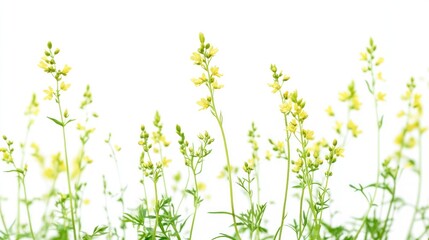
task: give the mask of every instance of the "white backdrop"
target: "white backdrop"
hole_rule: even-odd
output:
[[[101,191],[101,174],[111,174],[113,165],[108,156],[108,149],[103,141],[111,131],[114,141],[124,149],[120,152],[121,171],[129,187],[126,197],[130,207],[134,207],[142,193],[138,181],[140,177],[137,167],[140,151],[137,144],[140,124],[150,125],[156,110],[160,111],[167,137],[173,142],[168,154],[179,166],[182,160],[178,152],[175,124],[181,124],[188,137],[192,139],[197,133],[207,130],[217,139],[213,156],[207,162],[203,179],[207,184],[210,200],[205,201],[199,216],[205,221],[199,223],[198,235],[204,238],[212,237],[227,226],[219,216],[207,216],[204,212],[226,209],[226,183],[215,178],[224,164],[220,133],[209,112],[199,111],[195,102],[206,95],[203,89],[195,88],[190,79],[200,75],[200,69],[191,63],[190,56],[199,46],[198,33],[204,32],[207,40],[220,50],[213,61],[224,75],[220,80],[225,86],[217,95],[217,106],[222,110],[234,165],[239,165],[251,155],[246,137],[251,121],[255,121],[261,133],[261,155],[268,147],[266,138],[280,139],[282,135],[282,119],[278,112],[278,100],[267,85],[271,80],[270,64],[274,64],[292,77],[288,84],[291,90],[296,89],[306,99],[310,126],[316,131],[316,137],[333,138],[333,121],[326,116],[323,109],[332,104],[338,108],[338,94],[354,79],[364,105],[355,120],[365,130],[360,138],[349,143],[345,159],[335,164],[332,189],[335,209],[345,216],[360,216],[366,207],[364,200],[347,187],[349,183],[367,183],[375,180],[375,158],[373,110],[364,82],[359,54],[368,44],[369,37],[373,37],[378,47],[377,54],[386,58],[381,68],[387,81],[382,85],[388,96],[381,109],[385,116],[383,158],[392,152],[392,138],[398,130],[395,115],[399,108],[398,99],[410,77],[415,76],[422,92],[428,92],[429,38],[427,33],[429,3],[422,1],[300,1],[155,1],[0,1],[0,132],[19,142],[23,140],[26,121],[23,114],[33,92],[39,94],[41,113],[29,138],[39,142],[47,156],[61,150],[60,131],[44,116],[55,116],[57,109],[53,102],[42,101],[43,92],[53,81],[37,65],[48,40],[61,49],[58,62],[73,67],[67,79],[73,86],[62,96],[72,116],[79,116],[78,106],[86,84],[90,84],[93,90],[94,102],[92,109],[101,116],[94,124],[97,130],[88,147],[95,163],[88,168],[86,179],[90,183],[87,192],[93,205],[89,209],[85,230],[89,231],[96,224],[103,224],[103,211],[97,207]],[[263,200],[280,202],[283,190],[282,162],[274,160],[263,168]],[[4,195],[12,191],[3,184],[15,178],[0,172],[0,193]],[[277,225],[278,207],[273,206],[266,215]],[[403,189],[414,182],[404,177]],[[34,195],[41,186],[30,187],[30,195]],[[71,150],[78,151],[77,141],[71,141]],[[204,228],[209,224],[213,227],[208,237]],[[423,200],[427,202],[428,194],[426,190]],[[36,163],[29,161],[30,170]],[[173,165],[169,173],[176,173]]]

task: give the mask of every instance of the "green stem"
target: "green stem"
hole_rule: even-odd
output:
[[[21,213],[21,186],[19,176],[18,177],[17,182],[18,180],[17,193],[17,217],[16,222],[17,220],[16,227],[16,236],[19,236],[20,234],[21,223],[20,219]],[[21,157],[20,168],[24,168],[23,167],[25,156],[25,150],[28,142],[28,138],[30,130],[32,124],[32,120],[30,119],[28,124],[27,126],[27,130],[25,135],[25,139],[21,149]]]
[[[414,207],[414,210],[410,225],[408,231],[407,235],[407,239],[411,239],[412,235],[412,232],[415,221],[419,208],[422,186],[422,134],[419,128],[418,143],[418,160],[417,164],[418,184],[418,188],[417,195]]]
[[[300,240],[302,236],[304,231],[304,226],[303,228],[302,223],[303,215],[302,217],[303,209],[303,203],[305,191],[305,187],[303,185],[302,187],[300,200],[299,215],[299,226],[298,233],[299,231],[298,240]]]
[[[285,187],[283,204],[282,211],[280,229],[279,234],[279,238],[280,240],[282,236],[282,232],[286,216],[286,210],[288,194],[289,187],[290,171],[290,157],[291,153],[290,148],[290,136],[291,136],[287,129],[288,127],[287,115],[285,113],[284,116],[284,121],[286,132],[287,152],[286,160],[287,162],[286,179],[286,183]],[[280,92],[280,96],[283,100],[283,98]]]
[[[189,240],[193,239],[192,238],[193,231],[196,217],[197,211],[199,205],[198,200],[199,197],[198,184],[196,176],[196,173],[194,167],[192,170],[193,174],[193,178],[195,187],[194,204],[194,211],[191,225],[190,232]]]
[[[155,203],[155,224],[153,230],[152,240],[156,240],[156,232],[158,224],[159,218],[159,207],[158,196],[157,181],[158,180],[154,179],[154,185]]]
[[[370,64],[372,83],[372,91],[374,106],[376,120],[377,132],[377,145],[376,143],[377,151],[377,171],[375,187],[374,193],[369,202],[369,205],[367,211],[366,211],[361,224],[353,239],[355,240],[357,239],[365,224],[368,218],[369,213],[374,204],[377,194],[379,186],[380,170],[381,153],[380,151],[381,139],[380,141],[381,130],[379,114],[378,107],[378,102],[375,94],[375,85],[376,87],[375,80],[376,82],[374,75],[373,64],[371,58],[368,60],[369,66]]]
[[[116,169],[117,177],[120,188],[120,200],[122,212],[122,215],[126,214],[125,213],[124,194],[124,188],[122,184],[121,178],[118,161],[115,151],[111,143],[110,142],[110,136],[108,144],[111,151],[112,156],[114,160]],[[121,222],[122,236],[122,240],[125,240],[126,230],[122,223]]]
[[[386,233],[387,225],[389,221],[389,217],[392,210],[393,203],[395,202],[396,193],[397,181],[397,174],[399,170],[399,166],[396,166],[398,167],[394,170],[396,171],[394,178],[394,182],[393,186],[392,193],[391,201],[390,201],[386,217],[384,222],[384,226],[383,227],[380,235],[380,239],[382,239],[383,235]]]
[[[75,220],[75,215],[73,199],[74,196],[72,191],[71,184],[70,170],[68,157],[67,150],[67,143],[66,138],[65,125],[62,108],[61,109],[61,104],[59,94],[59,81],[57,81],[57,96],[56,98],[58,105],[60,115],[62,126],[63,144],[65,157],[66,165],[67,182],[68,188],[69,200],[69,204],[71,213],[71,219],[72,223],[73,233],[74,240],[78,239],[76,231]]]
[[[35,240],[36,239],[34,233],[32,225],[31,216],[29,208],[29,204],[27,196],[26,186],[24,180],[25,176],[21,176],[20,179],[21,183],[23,187],[24,197],[26,209],[27,213],[28,221],[29,226],[31,235],[33,240]]]
[[[184,191],[182,191],[182,195],[181,200],[180,200],[177,208],[175,214],[177,215],[181,206],[182,203],[186,195],[186,192]],[[190,171],[188,167],[188,172],[187,179],[184,189],[187,189],[188,187],[188,186],[190,179]]]
[[[222,117],[219,115],[215,106],[214,95],[214,90],[211,86],[210,84],[207,84],[210,92],[211,102],[211,106],[212,112],[217,121],[219,128],[220,128],[223,141],[224,149],[226,157],[227,168],[228,178],[229,189],[230,201],[231,213],[233,221],[233,224],[237,238],[241,240],[240,234],[237,225],[234,203],[233,189],[232,178],[232,167],[231,167],[229,154],[227,142],[224,130],[222,121],[223,121]],[[207,62],[207,66],[206,70],[208,75],[208,79],[211,79],[212,77],[208,68],[208,64]]]
[[[328,190],[328,185],[330,177],[330,173],[332,165],[331,161],[328,166],[327,173],[328,173],[326,177],[325,186],[324,184],[323,192],[321,198],[321,203],[324,203],[324,199],[326,194]],[[323,209],[320,213],[319,218],[319,223],[323,222],[322,221]]]

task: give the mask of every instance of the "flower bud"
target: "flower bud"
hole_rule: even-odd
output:
[[[199,35],[199,37],[200,43],[204,44],[203,43],[205,42],[205,38],[204,34],[200,32]]]
[[[47,44],[48,49],[51,49],[52,47],[52,43],[50,40]]]

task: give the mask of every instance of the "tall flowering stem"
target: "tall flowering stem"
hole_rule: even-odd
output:
[[[384,59],[380,57],[376,61],[374,54],[377,48],[372,38],[369,39],[369,45],[366,49],[366,51],[361,53],[361,61],[364,61],[367,65],[362,68],[363,73],[369,73],[371,81],[365,81],[367,86],[368,90],[373,97],[375,116],[377,131],[377,141],[376,145],[377,149],[377,171],[375,187],[373,194],[369,200],[369,205],[367,210],[365,214],[361,225],[355,234],[354,239],[357,239],[361,231],[366,224],[370,211],[374,205],[379,187],[380,183],[381,168],[381,151],[380,147],[381,143],[381,130],[383,123],[383,116],[380,117],[379,107],[378,106],[380,101],[384,101],[385,93],[377,91],[377,80],[383,80],[382,77],[381,72],[378,72],[376,77],[376,72],[375,68],[384,62]]]
[[[237,224],[234,204],[234,200],[232,178],[232,166],[231,166],[228,148],[226,137],[223,126],[223,118],[222,113],[218,111],[215,105],[214,95],[215,91],[220,89],[224,86],[218,83],[217,79],[223,75],[219,73],[219,67],[210,65],[212,59],[218,51],[218,49],[213,47],[210,43],[205,43],[205,36],[201,33],[199,34],[200,46],[197,51],[192,54],[191,59],[194,63],[202,68],[205,72],[198,78],[193,78],[192,81],[196,86],[205,85],[209,91],[209,96],[200,99],[197,103],[201,108],[199,110],[204,110],[209,109],[216,120],[220,129],[223,141],[226,158],[227,171],[229,188],[230,202],[231,214],[236,237],[241,239]]]
[[[69,123],[75,120],[73,119],[69,119],[69,114],[67,109],[63,111],[60,95],[70,87],[70,84],[66,83],[63,79],[68,74],[72,67],[65,65],[62,69],[58,69],[56,64],[55,57],[60,51],[58,48],[53,51],[51,42],[48,42],[47,47],[42,58],[38,66],[43,69],[46,73],[50,74],[56,81],[55,90],[50,86],[47,90],[44,91],[46,95],[44,99],[49,100],[55,99],[56,104],[57,102],[60,118],[60,119],[49,117],[48,118],[61,127],[62,131],[64,152],[66,164],[68,195],[70,211],[73,233],[73,238],[76,240],[79,238],[78,237],[76,229],[75,212],[73,200],[74,197],[71,185],[71,178],[70,169],[67,150],[67,142],[65,126]]]
[[[291,104],[287,91],[283,94],[281,91],[283,84],[291,78],[287,75],[285,75],[281,72],[277,72],[277,66],[272,64],[270,68],[273,75],[273,83],[269,84],[272,89],[273,94],[278,92],[281,101],[280,110],[283,116],[284,120],[286,137],[285,136],[286,148],[286,152],[283,148],[283,144],[274,145],[274,150],[278,153],[279,157],[284,158],[287,163],[285,186],[281,217],[280,226],[278,232],[278,239],[281,239],[282,237],[284,223],[286,216],[287,202],[289,189],[291,166],[291,151],[290,140],[292,133],[288,129],[288,115],[290,114],[292,107],[292,102]]]

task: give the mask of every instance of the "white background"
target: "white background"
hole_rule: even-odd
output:
[[[119,155],[124,184],[130,185],[126,197],[129,208],[134,207],[142,196],[137,165],[140,152],[137,144],[140,124],[150,125],[156,110],[160,110],[167,138],[173,142],[168,154],[175,164],[166,173],[172,175],[181,164],[174,127],[179,123],[190,140],[196,140],[197,133],[207,130],[216,138],[213,156],[207,160],[202,180],[208,184],[207,198],[199,212],[198,235],[205,240],[228,227],[222,217],[209,215],[204,212],[228,209],[226,183],[216,178],[224,163],[220,132],[209,112],[199,111],[195,102],[206,95],[205,89],[195,87],[189,79],[199,76],[201,71],[188,57],[199,47],[198,32],[205,32],[206,40],[220,49],[213,62],[225,76],[219,81],[226,86],[217,93],[217,105],[223,112],[233,165],[240,166],[250,155],[250,147],[246,142],[246,135],[252,121],[256,122],[261,134],[261,156],[268,149],[267,138],[281,139],[283,127],[278,108],[278,96],[271,93],[267,83],[271,82],[270,64],[274,63],[292,78],[287,86],[292,90],[297,89],[306,102],[309,114],[308,126],[316,131],[316,137],[331,139],[335,136],[332,127],[335,121],[326,116],[324,110],[329,104],[340,110],[343,106],[337,103],[338,92],[344,90],[353,78],[363,103],[362,109],[354,119],[365,132],[359,139],[350,141],[346,150],[346,157],[335,165],[332,181],[333,209],[340,211],[339,219],[360,216],[366,208],[364,200],[347,186],[351,183],[368,183],[375,180],[375,134],[373,110],[364,82],[359,54],[368,44],[369,37],[373,37],[378,46],[377,55],[385,57],[385,63],[381,66],[386,82],[380,87],[387,92],[387,102],[380,107],[385,116],[382,149],[382,158],[393,152],[392,141],[400,123],[394,116],[402,106],[398,99],[411,75],[415,77],[422,93],[428,95],[429,37],[427,33],[429,4],[422,1],[304,1],[300,2],[246,1],[111,1],[1,1],[0,6],[0,135],[6,134],[18,144],[24,137],[26,121],[23,114],[33,92],[38,93],[41,112],[29,139],[39,142],[47,156],[61,150],[60,131],[44,116],[56,116],[57,109],[53,101],[42,101],[43,90],[55,82],[37,66],[48,40],[61,49],[57,63],[73,66],[65,80],[73,85],[62,97],[73,118],[82,116],[78,109],[86,83],[93,89],[94,103],[91,108],[101,116],[93,124],[97,129],[88,146],[90,156],[94,159],[94,164],[88,168],[85,179],[90,183],[86,192],[92,203],[84,220],[84,230],[89,231],[97,224],[105,224],[101,205],[101,175],[106,174],[115,180],[107,146],[103,142],[110,131],[113,135],[113,141],[124,148]],[[263,187],[262,200],[280,202],[283,191],[283,177],[284,162],[273,160],[261,170]],[[0,173],[0,193],[13,195],[14,178],[10,174]],[[414,176],[405,174],[400,185],[401,192],[413,197]],[[278,223],[280,207],[271,204],[267,216],[274,229]],[[71,152],[79,150],[74,127],[69,129]],[[36,162],[28,158],[30,169],[29,177],[38,175]],[[45,187],[37,184],[29,188],[30,195],[35,197]],[[400,234],[408,227],[401,226],[395,230]],[[422,199],[427,204],[428,194],[426,190]],[[237,187],[237,200],[243,200]],[[294,205],[290,205],[291,215],[295,214]],[[13,219],[13,212],[9,212],[8,219]],[[8,168],[2,163],[2,170]],[[112,179],[112,189],[116,183]]]

